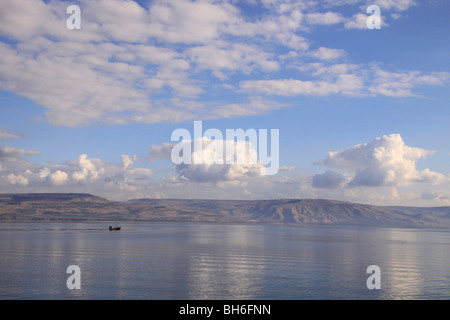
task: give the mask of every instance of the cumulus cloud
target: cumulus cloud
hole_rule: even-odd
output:
[[[182,163],[176,166],[176,170],[179,175],[180,179],[186,179],[193,182],[227,183],[244,183],[248,178],[260,176],[263,167],[261,163],[257,163],[256,147],[245,141],[239,141],[234,144],[234,154],[236,155],[247,154],[244,163],[238,163],[237,159],[233,161],[227,158],[231,156],[223,152],[221,159],[218,159],[214,147],[200,154],[201,151],[194,151],[191,159],[202,158],[202,164],[186,164]],[[208,149],[214,141],[208,140],[203,141],[204,148]],[[222,141],[223,145],[230,142]],[[217,160],[221,160],[220,164],[216,163]],[[226,164],[230,162],[232,164]]]
[[[173,157],[180,158],[175,163],[178,176],[176,181],[187,181],[200,183],[227,184],[246,183],[247,179],[261,176],[262,171],[265,167],[258,159],[258,155],[256,145],[249,141],[237,141],[218,139],[203,138],[198,138],[197,142],[193,140],[185,141],[178,143],[165,143],[161,145],[149,147],[151,159],[158,158],[169,159],[173,162]],[[188,155],[182,153],[191,151]],[[202,148],[195,148],[196,144]]]
[[[150,177],[155,173],[147,168],[134,167],[138,159],[136,155],[122,155],[119,163],[109,163],[99,159],[89,158],[86,154],[82,154],[75,159],[61,164],[41,165],[30,162],[22,156],[29,154],[33,155],[37,152],[9,147],[10,151],[6,156],[0,157],[0,188],[5,192],[34,192],[38,189],[42,192],[84,192],[103,195],[111,194],[115,197],[127,197],[144,187],[148,186]]]
[[[88,159],[86,154],[83,154],[78,157],[78,164],[79,170],[73,173],[72,177],[75,182],[84,181],[92,181],[97,179],[104,173],[104,169],[101,165],[101,161],[94,159]]]
[[[326,198],[386,205],[448,205],[450,197],[448,192],[450,181],[442,175],[427,169],[419,170],[414,166],[417,161],[428,155],[433,155],[432,151],[405,146],[399,135],[388,135],[368,143],[330,153],[329,157],[319,163],[333,168],[321,174],[316,175],[301,173],[293,166],[281,166],[279,171],[285,171],[282,175],[261,176],[261,163],[251,164],[248,160],[241,164],[220,165],[213,162],[216,158],[210,140],[203,141],[205,149],[210,151],[203,155],[204,164],[180,164],[171,169],[154,171],[141,166],[138,157],[134,155],[123,155],[114,163],[90,157],[84,154],[63,163],[42,165],[30,162],[26,158],[29,150],[21,150],[12,157],[0,158],[0,189],[5,192],[86,192],[116,200],[122,200],[139,197],[206,198],[215,199],[262,199],[285,198]],[[176,144],[167,143],[149,147],[152,159],[163,158],[170,162],[172,149]],[[256,152],[249,143],[241,141],[241,149],[254,157]],[[77,181],[77,174],[85,178]],[[352,186],[367,186],[364,188],[352,188]],[[373,175],[366,175],[371,168]],[[443,182],[433,186],[432,182]],[[382,186],[382,188],[371,188],[371,186]],[[394,177],[389,171],[396,173]]]
[[[320,162],[323,165],[348,172],[351,177],[347,186],[393,186],[406,185],[423,182],[434,183],[444,181],[446,177],[442,174],[434,172],[428,169],[418,170],[415,163],[420,159],[435,153],[421,148],[410,147],[405,144],[400,134],[390,134],[378,138],[368,143],[361,144],[345,149],[339,151],[329,152],[327,159]],[[316,176],[315,185],[320,187],[321,186],[333,185],[333,178],[340,182],[337,175],[330,173]]]
[[[28,185],[28,179],[22,175],[16,175],[12,173],[6,176],[6,181],[12,185],[19,185],[24,186]]]
[[[123,170],[125,170],[133,167],[134,163],[138,160],[138,157],[136,155],[132,156],[126,155],[121,155],[121,160],[123,164]]]
[[[67,182],[69,178],[68,174],[65,172],[60,170],[56,170],[55,172],[50,174],[49,176],[50,180],[53,185],[58,186],[63,184]]]

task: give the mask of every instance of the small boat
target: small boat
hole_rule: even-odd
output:
[[[121,230],[121,227],[116,227],[118,226],[115,227],[109,226],[109,231],[117,231]]]

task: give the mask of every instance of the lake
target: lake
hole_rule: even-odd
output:
[[[178,223],[151,224],[143,223],[123,223],[121,231],[108,231],[109,223],[0,223],[0,299],[148,299],[152,300],[205,299],[285,299],[450,299],[450,231],[440,230],[348,227],[322,227]],[[366,281],[372,274],[366,272],[369,265],[377,265],[380,269],[380,289],[368,289]],[[69,265],[79,266],[81,289],[68,289],[66,281],[72,275],[66,271]]]

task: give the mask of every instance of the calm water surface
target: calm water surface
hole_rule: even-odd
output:
[[[122,231],[107,231],[108,224],[92,223],[0,223],[0,299],[289,299],[450,299],[450,232],[438,230],[374,228],[275,226],[249,225],[175,224],[122,224]],[[374,264],[381,268],[381,290],[369,290],[366,285],[368,266]],[[65,283],[70,275],[65,272],[69,265],[79,265],[81,272],[81,290],[69,290]]]

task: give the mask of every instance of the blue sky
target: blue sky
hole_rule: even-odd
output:
[[[448,38],[450,4],[446,1],[392,0],[370,1],[348,0],[331,1],[305,0],[199,1],[178,0],[164,1],[78,1],[0,0],[0,192],[86,192],[116,200],[145,197],[245,199],[298,198],[326,198],[384,205],[410,205],[429,206],[450,205],[450,113],[449,109],[450,45]],[[170,136],[177,127],[192,131],[194,120],[202,121],[204,129],[215,128],[225,133],[226,129],[278,129],[280,171],[274,176],[258,175],[250,164],[175,166],[168,155],[174,144]],[[80,6],[81,30],[68,30],[66,8],[72,4]],[[374,3],[381,9],[381,29],[368,29],[366,8]]]

